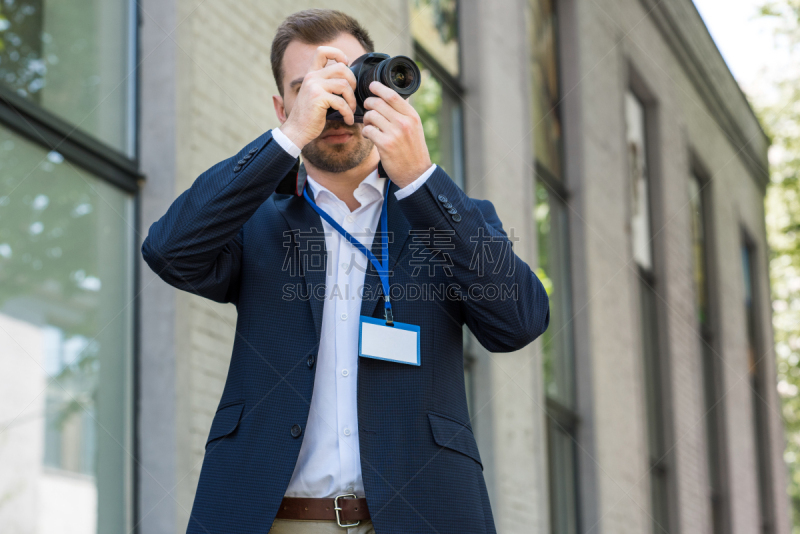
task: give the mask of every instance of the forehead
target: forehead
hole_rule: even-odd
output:
[[[342,33],[333,40],[319,44],[309,44],[294,40],[288,45],[284,54],[283,62],[284,78],[284,85],[288,86],[289,83],[296,78],[304,76],[310,67],[316,50],[320,46],[328,46],[340,49],[347,57],[350,62],[367,52],[361,45],[355,37],[346,33]]]

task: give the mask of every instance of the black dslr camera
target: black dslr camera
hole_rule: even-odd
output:
[[[405,99],[417,91],[420,85],[421,72],[415,62],[410,58],[401,55],[393,57],[382,53],[368,53],[357,58],[349,68],[354,73],[357,84],[354,92],[357,104],[354,114],[354,122],[362,123],[365,112],[363,105],[365,99],[374,95],[369,89],[369,84],[373,81],[378,81],[395,91]],[[327,120],[334,120],[343,121],[342,113],[330,107],[326,116]]]

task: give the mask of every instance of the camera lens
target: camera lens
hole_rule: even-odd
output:
[[[379,64],[375,70],[375,77],[385,85],[389,87],[405,98],[416,92],[420,85],[420,72],[418,67],[413,60],[405,56],[396,56],[385,60]]]
[[[412,85],[415,79],[414,73],[405,65],[400,64],[393,67],[390,72],[390,78],[393,85],[401,89],[404,89]]]

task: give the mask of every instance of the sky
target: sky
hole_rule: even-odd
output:
[[[758,8],[766,0],[693,0],[696,6],[731,71],[745,92],[750,95],[769,98],[775,77],[789,62],[785,47],[781,46],[774,36],[775,22],[767,17],[758,16]]]

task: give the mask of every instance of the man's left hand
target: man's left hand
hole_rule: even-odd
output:
[[[417,112],[410,103],[393,90],[379,82],[373,81],[368,88],[376,97],[365,98],[364,107],[368,112],[364,113],[362,135],[373,142],[378,149],[382,165],[392,181],[402,188],[414,181],[432,166],[424,135],[421,120]]]

